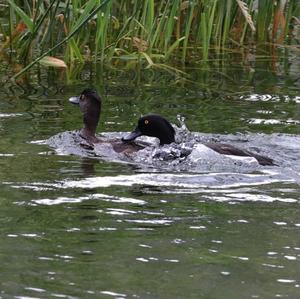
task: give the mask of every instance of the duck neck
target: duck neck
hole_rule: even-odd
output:
[[[80,133],[82,137],[93,143],[94,143],[98,140],[96,136],[95,135],[96,131],[100,116],[100,108],[96,109],[95,110],[95,106],[94,109],[88,113],[85,113],[83,119],[84,127],[82,128]]]
[[[94,143],[97,139],[96,135],[95,137],[95,132],[92,131],[85,127],[80,130],[80,134],[82,137],[90,142]]]

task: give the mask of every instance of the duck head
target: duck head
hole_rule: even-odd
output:
[[[83,115],[83,120],[84,126],[82,130],[81,128],[80,134],[83,138],[87,139],[89,142],[94,143],[98,141],[95,135],[97,126],[100,118],[101,108],[101,98],[95,90],[90,89],[86,89],[77,97],[72,97],[68,100],[73,104],[79,105],[81,111]]]
[[[143,135],[153,137],[157,137],[160,141],[160,145],[169,144],[175,141],[175,131],[171,124],[167,120],[161,116],[153,114],[154,115],[148,115],[141,117],[138,121],[137,127],[128,135],[122,138],[122,142],[128,142],[132,141],[138,137]]]

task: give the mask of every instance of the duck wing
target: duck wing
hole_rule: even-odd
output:
[[[205,147],[206,146],[217,152],[221,154],[229,155],[242,156],[253,157],[257,160],[259,164],[264,166],[269,165],[276,165],[273,159],[245,150],[243,150],[228,144],[216,143],[205,143]]]
[[[120,153],[133,153],[138,151],[144,149],[144,146],[138,144],[134,142],[129,142],[123,143],[125,142],[114,141],[116,142],[112,142],[112,146],[115,152]]]

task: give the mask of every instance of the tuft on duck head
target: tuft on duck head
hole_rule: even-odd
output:
[[[144,135],[158,138],[160,141],[160,145],[169,144],[175,141],[175,131],[171,124],[166,119],[159,115],[154,114],[150,114],[142,117],[138,120],[138,124],[136,128],[128,135],[122,138],[122,142],[128,142],[132,141],[138,137]]]
[[[98,123],[100,118],[101,108],[101,98],[95,90],[90,89],[86,89],[77,97],[72,97],[68,100],[73,104],[76,104],[80,106],[80,109],[83,115],[83,119],[84,127],[80,133],[82,137],[93,143],[97,142],[98,140],[95,135]]]

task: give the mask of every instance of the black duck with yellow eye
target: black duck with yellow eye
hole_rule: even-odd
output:
[[[160,145],[169,144],[175,141],[175,131],[171,124],[164,118],[158,115],[148,115],[141,117],[138,121],[137,127],[128,135],[121,139],[125,142],[131,142],[140,136],[144,135],[158,138],[160,142]],[[221,154],[239,156],[252,157],[256,159],[260,165],[276,165],[272,159],[243,149],[238,148],[229,144],[217,143],[204,143],[204,145],[217,152]]]
[[[121,139],[125,142],[133,141],[138,137],[143,135],[152,137],[156,137],[160,140],[160,145],[169,144],[175,141],[175,131],[171,124],[163,117],[158,115],[153,114],[151,115],[143,116],[138,120],[138,124],[136,128],[128,135]]]

